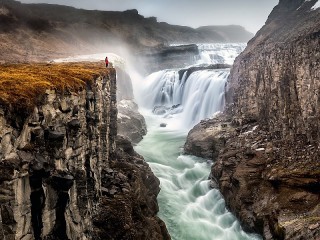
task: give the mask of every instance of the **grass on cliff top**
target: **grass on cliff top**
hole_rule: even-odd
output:
[[[104,67],[104,62],[97,62],[93,63],[85,62],[80,63],[74,63],[34,64],[22,64],[0,65],[0,105],[16,108],[29,108],[35,105],[41,98],[47,89],[54,89],[58,91],[76,91],[82,89],[86,83],[91,81],[96,77],[103,74],[106,74],[108,70]]]

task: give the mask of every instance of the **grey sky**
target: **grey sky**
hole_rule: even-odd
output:
[[[262,27],[273,7],[278,4],[278,0],[70,0],[66,1],[60,0],[20,0],[24,3],[55,3],[63,5],[74,6],[78,8],[105,10],[112,10],[121,11],[134,8],[138,10],[140,14],[146,17],[153,16],[157,17],[158,21],[164,21],[172,24],[196,27],[208,25],[223,25],[236,24],[244,26],[248,30],[254,33]]]

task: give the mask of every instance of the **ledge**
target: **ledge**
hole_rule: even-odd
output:
[[[58,91],[77,91],[82,89],[87,83],[92,81],[95,77],[107,75],[112,69],[106,69],[103,61],[99,62],[64,63],[45,64],[47,63],[25,64],[20,64],[0,65],[0,106],[7,108],[29,109],[38,103],[47,89],[54,89]]]

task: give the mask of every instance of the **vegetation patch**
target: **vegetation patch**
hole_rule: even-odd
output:
[[[82,62],[80,63],[61,63],[47,64],[43,63],[31,64],[20,64],[0,65],[0,106],[7,108],[22,109],[26,110],[29,109],[38,103],[47,89],[54,89],[58,91],[79,91],[89,82],[100,75],[106,75],[108,70],[105,67],[103,62]]]

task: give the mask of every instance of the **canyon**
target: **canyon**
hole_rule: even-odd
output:
[[[212,186],[220,188],[230,209],[241,221],[245,229],[261,233],[265,239],[318,239],[320,235],[319,188],[320,178],[319,149],[319,83],[320,9],[313,7],[317,1],[291,1],[281,0],[271,13],[265,25],[248,44],[246,48],[236,59],[226,85],[226,111],[215,119],[200,122],[190,133],[184,150],[188,153],[215,159],[211,174]]]
[[[320,11],[317,0],[280,0],[261,29],[247,44],[231,44],[237,41],[245,42],[253,36],[239,26],[209,26],[195,29],[158,22],[156,18],[144,18],[135,9],[122,12],[92,11],[50,4],[24,4],[9,0],[0,0],[0,47],[1,51],[0,106],[0,239],[53,239],[62,240],[73,239],[206,239],[210,237],[253,239],[320,239],[320,134],[320,83],[320,33]],[[52,59],[90,53],[99,53],[128,48],[136,69],[149,76],[138,83],[147,89],[134,96],[134,81],[126,70],[116,66],[105,69],[103,62],[55,63]],[[50,77],[56,85],[52,85],[35,78],[42,88],[30,87],[31,95],[24,88],[24,79],[32,79],[37,73],[45,78]],[[7,76],[12,76],[24,92],[13,92]],[[14,70],[6,71],[11,66],[33,73],[21,75]],[[141,115],[138,108],[145,107],[149,112]],[[68,75],[68,82],[63,81],[61,74]],[[219,51],[227,51],[229,55],[218,55]],[[186,138],[186,130],[192,128]]]
[[[60,5],[48,4],[23,4],[17,1],[11,0],[0,0],[0,49],[2,53],[0,58],[0,62],[15,62],[48,61],[57,58],[66,57],[72,55],[88,54],[115,51],[125,47],[131,50],[137,57],[145,53],[154,52],[157,48],[160,52],[171,43],[187,44],[201,42],[244,42],[249,40],[254,35],[246,31],[243,27],[235,25],[225,26],[209,26],[196,29],[184,26],[171,25],[164,22],[158,22],[156,18],[152,17],[146,18],[139,14],[137,10],[133,9],[122,12],[108,11],[98,11],[79,9]]]

